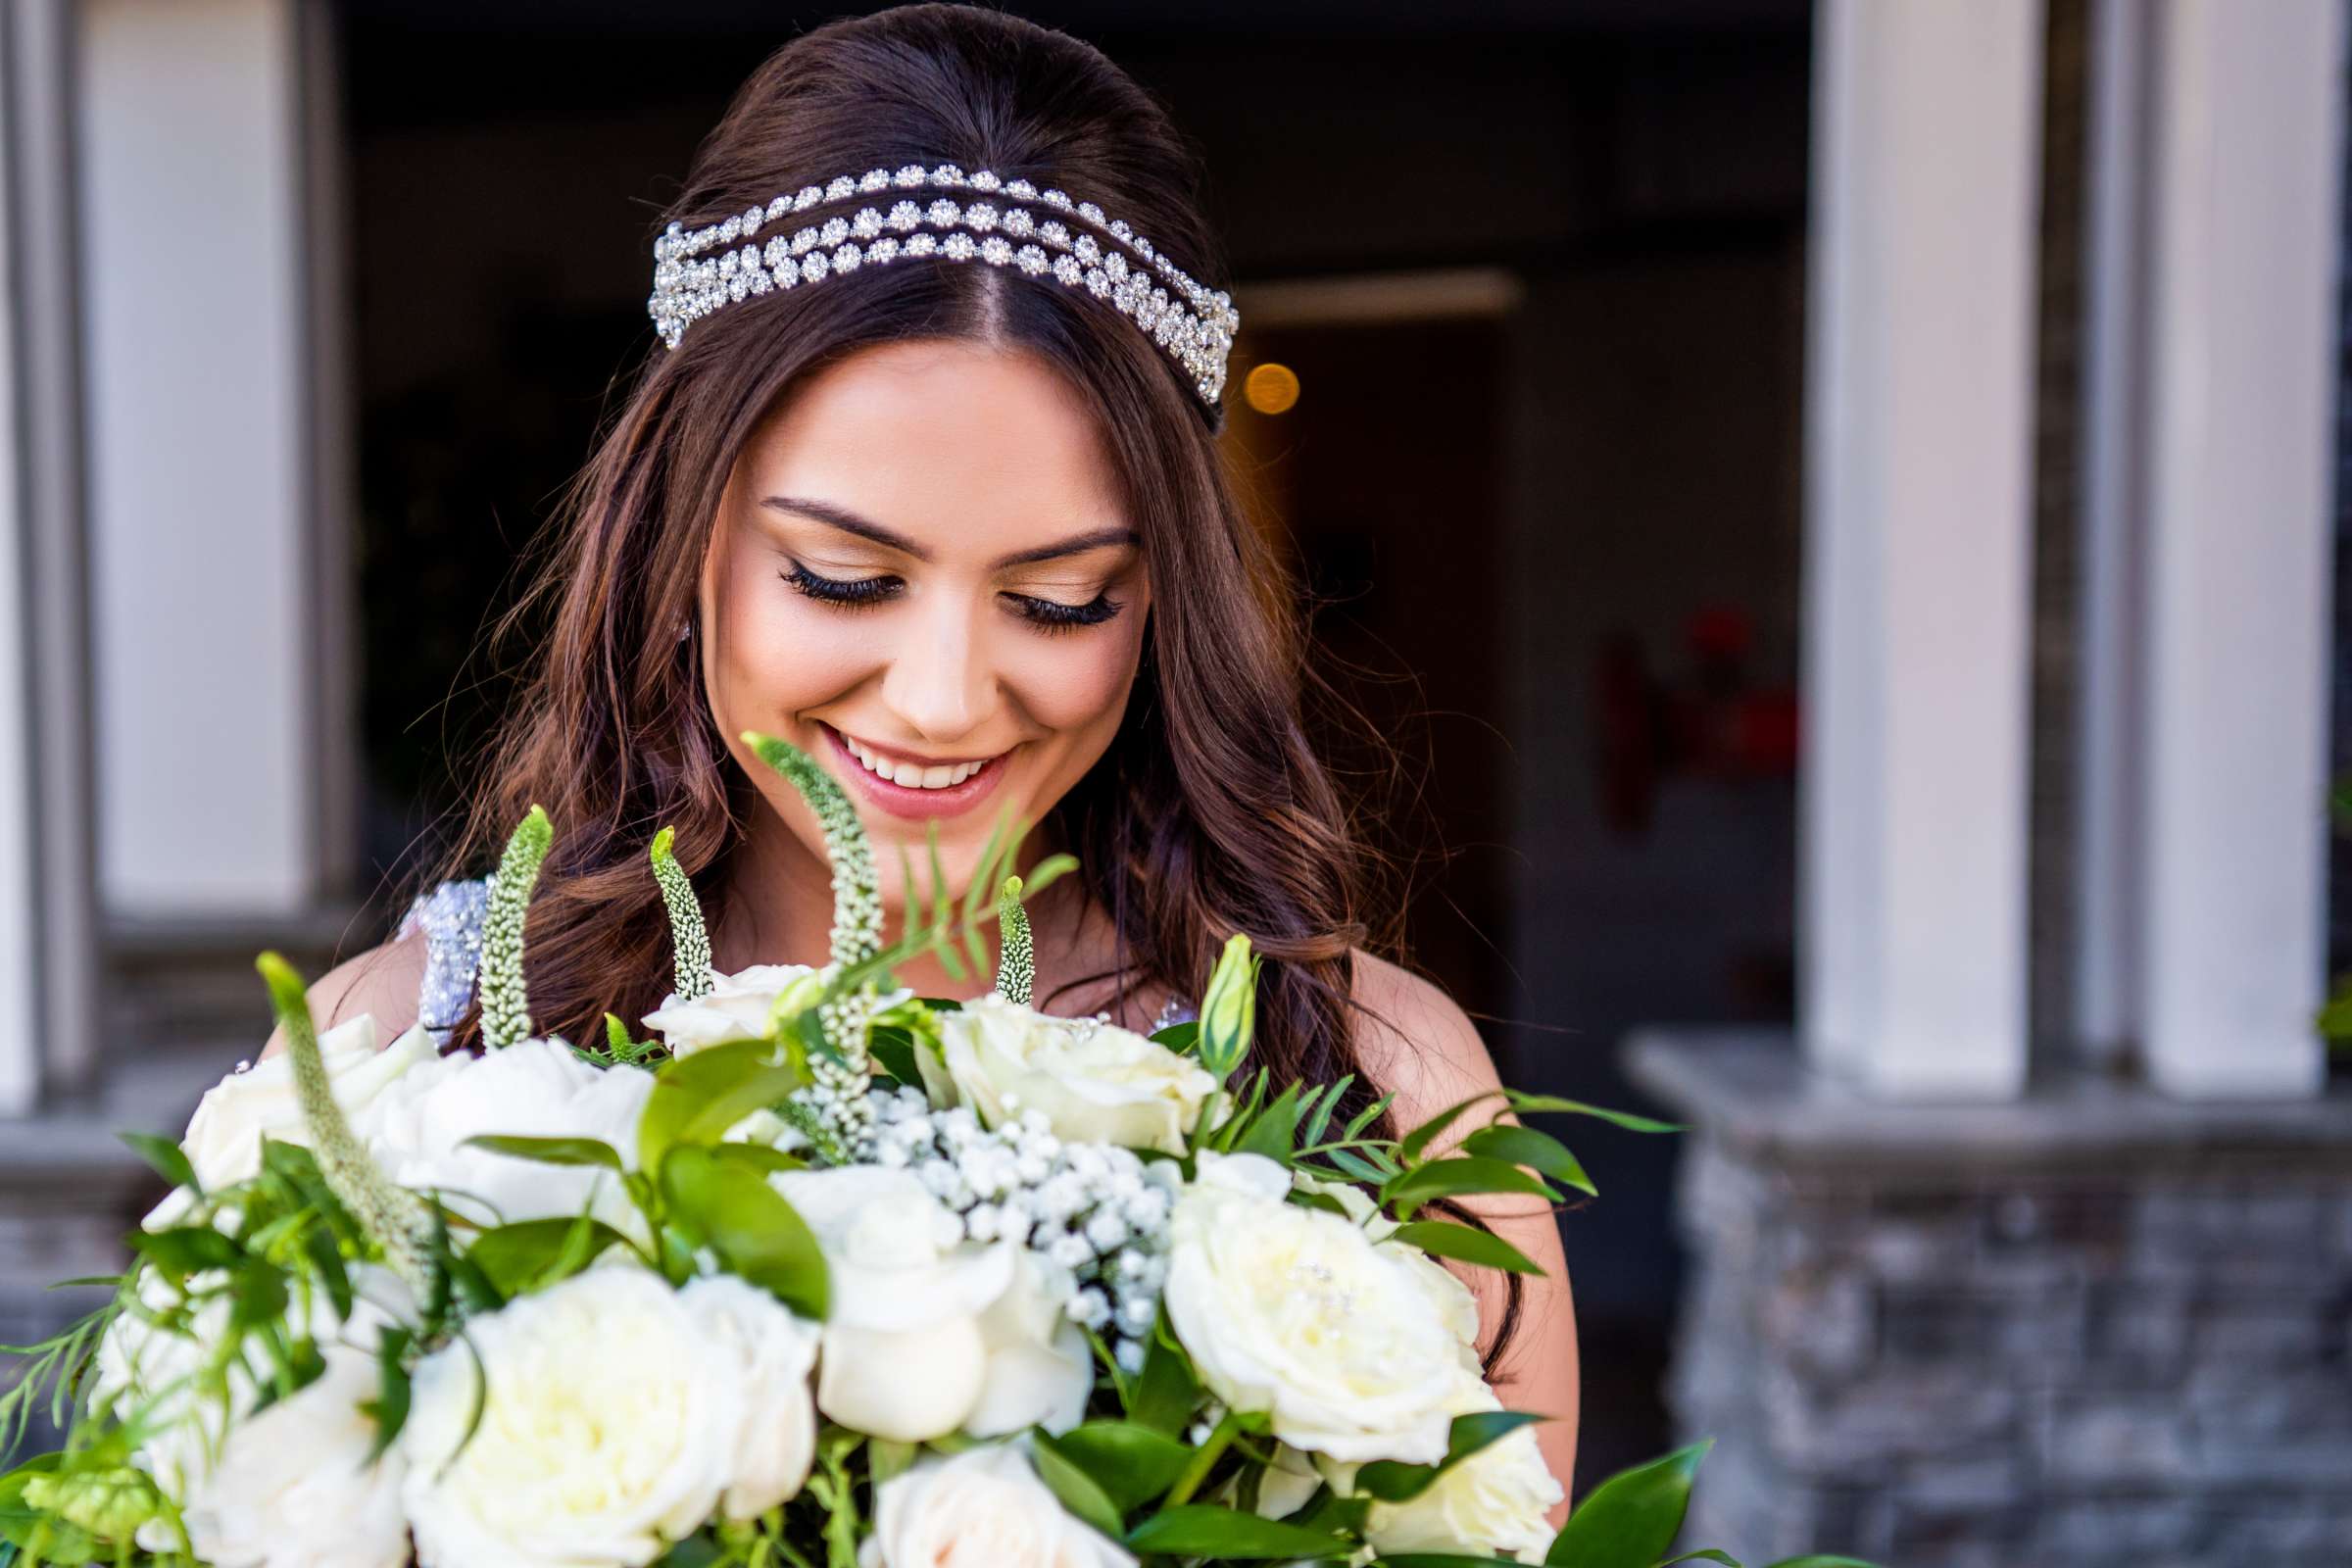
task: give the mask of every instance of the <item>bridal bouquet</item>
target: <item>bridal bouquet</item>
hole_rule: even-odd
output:
[[[1280,1084],[1248,1072],[1256,961],[1245,937],[1229,943],[1195,1021],[1151,1036],[1034,1011],[1024,897],[1071,868],[1066,856],[1007,877],[1018,836],[996,835],[961,904],[950,899],[935,855],[901,940],[885,949],[871,849],[838,784],[793,747],[753,735],[760,756],[802,790],[824,823],[837,899],[829,963],[713,973],[700,909],[663,831],[650,855],[674,928],[676,990],[638,1031],[610,1016],[606,1040],[582,1046],[534,1032],[522,971],[522,918],[552,829],[536,808],[513,836],[492,887],[479,978],[483,1052],[441,1057],[420,1028],[380,1048],[369,1016],[317,1035],[300,978],[271,954],[261,961],[289,1049],[209,1091],[182,1140],[133,1139],[173,1187],[130,1240],[136,1257],[105,1308],[39,1348],[0,1405],[0,1453],[16,1444],[44,1387],[66,1445],[0,1477],[0,1562],[179,1562],[221,1568],[1105,1568],[1148,1561],[1558,1562],[1642,1568],[1665,1554],[1697,1449],[1608,1483],[1555,1541],[1544,1514],[1561,1499],[1525,1412],[1505,1410],[1481,1374],[1474,1298],[1441,1260],[1532,1273],[1510,1244],[1432,1208],[1461,1195],[1592,1190],[1568,1150],[1531,1127],[1493,1124],[1437,1152],[1467,1102],[1394,1139],[1377,1131],[1384,1102],[1341,1115],[1349,1084]],[[997,922],[996,990],[962,1005],[896,988],[891,967],[929,953],[958,976]],[[1514,1107],[1641,1119],[1505,1091]]]

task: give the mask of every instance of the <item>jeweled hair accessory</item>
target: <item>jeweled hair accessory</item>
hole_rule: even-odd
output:
[[[828,276],[910,257],[982,262],[1083,289],[1125,314],[1187,370],[1200,396],[1212,406],[1219,400],[1239,317],[1227,292],[1203,288],[1122,220],[1107,219],[1100,207],[1054,189],[944,164],[840,176],[691,232],[674,220],[654,242],[655,285],[647,310],[665,344],[674,350],[690,322],[749,296],[821,282]],[[769,238],[763,246],[747,243],[769,224],[812,208],[888,190],[959,189],[995,200],[898,200],[885,211],[872,205]],[[1068,215],[1110,239],[1076,230],[1056,214]],[[1013,204],[1034,202],[1053,213]]]

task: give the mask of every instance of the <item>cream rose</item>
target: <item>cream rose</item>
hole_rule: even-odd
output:
[[[858,1568],[1132,1568],[1137,1559],[1123,1547],[1069,1514],[1036,1474],[1029,1458],[1015,1446],[976,1447],[950,1457],[924,1460],[879,1487],[874,1508],[874,1532],[860,1547]]]
[[[291,1059],[280,1054],[229,1074],[201,1098],[180,1146],[201,1184],[209,1193],[252,1178],[260,1173],[264,1138],[309,1147],[309,1138],[294,1086]],[[319,1035],[318,1044],[335,1100],[364,1138],[373,1103],[394,1081],[436,1055],[436,1047],[423,1028],[413,1028],[379,1052],[377,1024],[371,1014],[363,1013]],[[195,1200],[185,1189],[176,1189],[148,1214],[143,1224],[152,1231],[181,1222]]]
[[[872,1166],[777,1173],[771,1182],[810,1226],[827,1260],[832,1296],[818,1370],[817,1406],[832,1419],[869,1435],[905,1442],[926,1442],[959,1430],[988,1437],[1041,1422],[1056,1432],[1077,1424],[1092,1386],[1094,1368],[1083,1337],[1053,1308],[1039,1264],[1010,1243],[984,1245],[963,1241],[959,1224],[909,1171]]]
[[[1563,1488],[1544,1463],[1534,1427],[1521,1427],[1443,1472],[1427,1490],[1402,1504],[1373,1503],[1366,1524],[1367,1540],[1384,1554],[1430,1553],[1511,1553],[1523,1561],[1541,1561],[1554,1535],[1545,1515],[1564,1497]],[[1490,1394],[1485,1407],[1494,1407]]]
[[[145,1431],[134,1460],[179,1507],[189,1548],[219,1568],[387,1568],[406,1559],[406,1526],[397,1506],[402,1466],[395,1455],[368,1465],[376,1428],[359,1406],[377,1393],[376,1343],[387,1323],[414,1315],[409,1293],[387,1269],[356,1264],[349,1270],[356,1300],[349,1320],[338,1320],[324,1292],[312,1292],[293,1327],[318,1345],[325,1371],[302,1389],[254,1415],[260,1392],[244,1360],[230,1362],[221,1392],[201,1394],[194,1383],[227,1334],[234,1303],[219,1272],[192,1277],[193,1309],[172,1329],[128,1311],[112,1322],[98,1348],[92,1403]],[[137,1289],[144,1311],[163,1317],[184,1303],[179,1290],[151,1270],[142,1272]],[[137,1543],[153,1553],[183,1550],[179,1532],[159,1518],[139,1527]]]
[[[1101,1023],[1054,1017],[991,993],[938,1018],[943,1037],[938,1060],[925,1051],[916,1054],[926,1089],[935,1104],[968,1103],[991,1128],[1033,1107],[1047,1115],[1056,1136],[1071,1142],[1102,1142],[1180,1154],[1216,1081],[1197,1063],[1134,1032]]]
[[[186,1495],[181,1516],[195,1553],[214,1568],[398,1568],[409,1559],[409,1532],[400,1500],[406,1466],[396,1451],[371,1458],[378,1428],[362,1406],[380,1393],[378,1347],[384,1328],[415,1313],[409,1293],[388,1270],[362,1265],[352,1270],[356,1299],[351,1316],[336,1327],[322,1294],[315,1298],[314,1335],[325,1367],[319,1377],[291,1396],[232,1424],[214,1463]]]
[[[689,1001],[672,992],[658,1009],[643,1018],[644,1025],[659,1031],[674,1055],[684,1056],[723,1044],[766,1038],[777,999],[802,982],[821,983],[819,970],[801,964],[755,965],[731,975],[714,975],[712,989],[707,996]]]
[[[468,1146],[466,1140],[483,1135],[587,1138],[610,1145],[628,1168],[634,1168],[639,1119],[655,1083],[652,1074],[630,1065],[600,1069],[581,1060],[560,1041],[533,1039],[483,1055],[446,1057],[398,1081],[373,1106],[363,1135],[387,1178],[414,1191],[436,1191],[452,1208],[482,1225],[591,1213],[628,1235],[644,1237],[644,1222],[613,1172],[593,1166],[560,1166]]]
[[[1432,1295],[1396,1256],[1344,1217],[1286,1202],[1289,1173],[1261,1155],[1203,1156],[1198,1178],[1178,1199],[1171,1221],[1171,1249],[1163,1301],[1176,1331],[1208,1388],[1233,1409],[1269,1414],[1273,1435],[1285,1443],[1348,1462],[1385,1458],[1426,1463],[1443,1458],[1462,1369],[1458,1342]]]
[[[762,1294],[732,1279],[701,1279],[675,1291],[651,1271],[593,1269],[469,1322],[467,1346],[452,1345],[426,1357],[414,1375],[412,1413],[399,1444],[410,1462],[404,1496],[423,1568],[590,1568],[647,1564],[720,1510],[748,1517],[788,1499],[807,1474],[813,1425],[806,1384],[817,1332]],[[466,1436],[477,1395],[476,1353],[481,1370],[479,1424]]]

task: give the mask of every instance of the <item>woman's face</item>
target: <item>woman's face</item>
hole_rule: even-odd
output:
[[[721,734],[784,826],[821,860],[822,836],[812,811],[740,741],[746,729],[776,735],[801,747],[844,784],[875,845],[886,904],[904,907],[899,846],[920,865],[927,828],[935,823],[951,889],[960,895],[1000,814],[1035,825],[1102,756],[1117,731],[1138,665],[1152,585],[1099,435],[1071,389],[1039,362],[1019,353],[960,342],[921,341],[866,349],[808,380],[752,440],[731,472],[704,567],[700,604],[705,687]]]

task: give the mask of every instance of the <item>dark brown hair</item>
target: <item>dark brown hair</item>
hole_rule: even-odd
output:
[[[1254,1056],[1277,1077],[1325,1081],[1355,1070],[1351,950],[1394,938],[1367,920],[1366,856],[1302,722],[1303,632],[1280,563],[1238,507],[1215,442],[1223,414],[1200,401],[1180,367],[1105,300],[990,266],[930,264],[863,270],[814,287],[752,297],[692,323],[673,352],[657,341],[565,500],[534,586],[501,630],[529,629],[527,681],[473,792],[471,813],[445,863],[421,880],[480,870],[532,802],[547,807],[559,835],[528,917],[529,989],[538,1025],[575,1040],[597,1037],[606,1008],[632,1019],[659,1005],[671,974],[667,928],[644,850],[658,826],[675,826],[677,855],[717,910],[751,797],[715,728],[701,686],[699,636],[679,641],[729,470],[754,432],[803,377],[865,347],[910,338],[954,338],[1016,347],[1055,368],[1096,409],[1128,512],[1142,535],[1155,604],[1126,716],[1105,756],[1056,808],[1051,831],[1080,858],[1079,881],[1116,929],[1115,967],[1068,985],[1114,979],[1118,1001],[1151,984],[1198,999],[1226,936],[1245,931],[1265,957]],[[915,5],[821,26],[781,48],[755,72],[696,155],[682,194],[663,217],[694,228],[834,175],[913,163],[990,170],[1102,203],[1204,283],[1222,272],[1197,204],[1198,165],[1160,106],[1091,45],[1001,13],[957,5]]]

